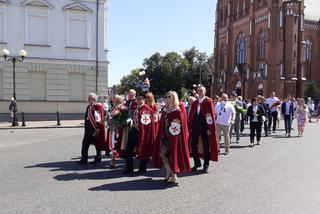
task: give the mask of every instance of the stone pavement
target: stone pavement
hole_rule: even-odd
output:
[[[82,120],[62,120],[64,121],[60,121],[61,125],[57,125],[57,121],[34,121],[26,122],[26,126],[21,126],[22,124],[23,123],[19,122],[19,126],[13,127],[12,128],[11,123],[5,122],[1,122],[0,125],[0,130],[13,129],[28,129],[47,128],[72,128],[83,127],[84,125],[84,121]]]
[[[85,166],[79,166],[76,162],[79,158],[81,147],[81,142],[84,132],[83,128],[53,129],[30,129],[0,130],[0,214],[7,214],[76,214],[106,214],[110,213],[115,214],[157,214],[162,213],[207,214],[318,214],[320,210],[320,137],[319,133],[320,123],[308,123],[304,137],[297,137],[296,122],[291,138],[284,137],[283,120],[278,131],[269,137],[263,137],[260,146],[249,148],[248,128],[240,140],[240,144],[232,143],[229,156],[220,155],[218,163],[210,162],[209,173],[186,173],[178,176],[179,186],[166,185],[162,182],[164,171],[149,167],[147,174],[139,176],[135,175],[125,176],[121,174],[124,166],[124,160],[117,160],[117,166],[113,170],[107,167],[110,161],[110,157],[104,157],[101,164],[89,164]],[[91,146],[90,151],[90,162],[96,152]]]

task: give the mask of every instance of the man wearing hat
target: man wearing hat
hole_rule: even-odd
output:
[[[132,127],[131,125],[128,138],[128,142],[126,148],[126,170],[122,173],[127,174],[134,172],[134,165],[133,158],[136,154],[137,159],[140,159],[139,169],[137,173],[141,174],[146,172],[147,166],[147,161],[151,155],[153,141],[154,141],[153,113],[152,109],[145,103],[146,95],[140,92],[136,98],[137,106],[134,112],[134,117]]]

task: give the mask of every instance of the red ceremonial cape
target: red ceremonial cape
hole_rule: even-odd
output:
[[[93,126],[96,131],[98,131],[97,139],[96,144],[97,148],[103,151],[109,151],[109,147],[106,140],[106,129],[105,122],[104,107],[100,104],[97,103],[91,106],[89,104],[88,109],[91,109],[92,112],[89,114],[88,115],[90,122]]]
[[[214,106],[213,102],[211,98],[206,97],[200,105],[201,109],[201,116],[205,118],[207,123],[208,129],[209,129],[211,133],[208,137],[210,153],[210,160],[214,161],[218,161],[218,150],[216,134],[215,119],[215,114]],[[198,99],[192,103],[189,118],[189,124],[190,128],[192,128],[199,101],[199,99]]]
[[[157,106],[155,105],[151,106],[150,106],[153,112],[154,127],[153,128],[153,138],[156,139],[157,137],[159,126],[160,118]]]
[[[169,126],[169,136],[167,136],[167,139],[170,143],[170,152],[171,156],[170,161],[171,167],[174,173],[178,173],[183,172],[190,171],[190,161],[188,141],[188,135],[187,137],[188,130],[186,125],[187,123],[184,111],[177,107],[177,110],[167,113],[167,118]],[[165,112],[163,112],[160,122],[159,128],[159,132],[158,137],[155,142],[152,159],[152,162],[156,167],[161,168],[162,162],[159,154],[160,150],[161,139],[164,135],[166,130],[165,129]],[[180,127],[175,124],[180,123]]]
[[[147,159],[151,156],[153,143],[154,141],[154,135],[153,137],[154,131],[154,127],[153,112],[151,108],[146,104],[141,105],[143,106],[137,108],[137,122],[139,134],[138,137],[138,145],[136,146],[136,150],[137,158],[140,159]]]

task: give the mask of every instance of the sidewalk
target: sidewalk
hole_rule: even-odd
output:
[[[61,125],[57,126],[57,121],[32,121],[26,122],[26,126],[21,126],[21,124],[23,123],[19,122],[19,126],[13,127],[12,128],[11,123],[5,122],[0,122],[0,130],[17,129],[29,129],[48,128],[73,128],[84,127],[84,121],[82,120],[64,120],[66,121],[61,121]]]

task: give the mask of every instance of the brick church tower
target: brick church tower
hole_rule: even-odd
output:
[[[317,71],[320,67],[320,47],[319,42],[320,28],[320,24],[319,20],[314,20],[306,19],[304,14],[305,6],[304,0],[222,0],[218,0],[217,5],[215,29],[215,70],[213,75],[214,83],[213,94],[219,94],[223,92],[229,93],[235,91],[246,98],[250,98],[258,94],[267,96],[274,90],[279,97],[285,97],[287,93],[296,96],[303,96],[307,81],[314,80],[320,83],[320,75]]]

